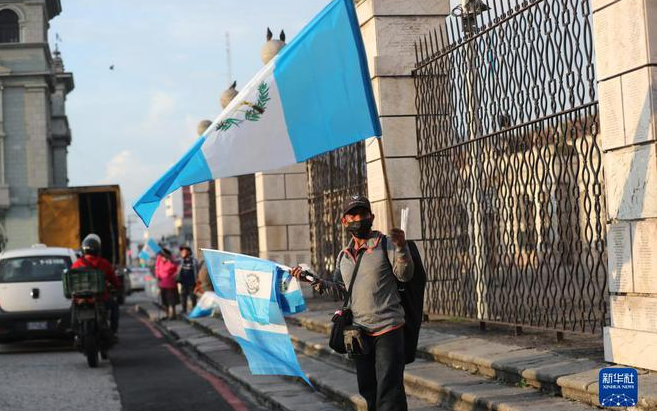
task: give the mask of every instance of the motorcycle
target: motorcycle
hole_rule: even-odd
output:
[[[72,302],[71,309],[71,323],[74,336],[74,346],[86,356],[88,365],[93,368],[98,367],[99,356],[106,361],[108,353],[113,344],[113,334],[109,325],[109,311],[101,298],[105,291],[105,277],[102,271],[87,268],[65,270],[63,277],[64,289],[66,298],[70,298]]]

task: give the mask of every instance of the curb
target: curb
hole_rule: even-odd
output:
[[[290,401],[290,396],[285,393],[294,392],[309,397],[310,402],[315,405],[314,411],[341,411],[335,404],[328,403],[326,399],[303,383],[298,382],[296,378],[281,376],[258,376],[259,381],[255,383],[254,379],[247,366],[227,366],[214,358],[207,352],[200,350],[198,346],[185,339],[181,339],[179,334],[166,324],[159,323],[158,327],[162,329],[180,346],[189,349],[201,360],[220,372],[222,376],[236,383],[268,408],[278,411],[305,411],[309,408],[305,403],[301,408],[295,407],[296,403]],[[243,357],[239,345],[227,334],[223,335],[196,321],[183,317],[180,321],[187,325],[216,338],[230,347],[236,356]],[[152,312],[140,305],[135,304],[136,311],[146,316],[150,319],[154,317]],[[273,386],[274,385],[284,388],[274,391],[263,389],[263,386]],[[266,380],[265,385],[262,380]]]
[[[512,387],[458,370],[451,369],[435,362],[420,359],[409,366],[404,378],[408,394],[409,410],[436,409],[437,406],[478,411],[532,411],[560,409],[566,411],[589,411],[590,407],[580,403],[574,403],[558,397],[549,397],[531,388]],[[333,401],[356,411],[366,411],[366,404],[358,393],[352,362],[344,356],[334,353],[327,345],[324,334],[307,330],[303,327],[291,325],[289,329],[292,340],[303,368],[318,391]],[[239,348],[221,322],[216,319],[201,319],[184,321],[207,334],[215,337],[234,348]],[[234,378],[252,392],[254,388],[230,368],[222,366],[205,353],[194,350],[206,361]],[[299,386],[299,382],[292,383]]]
[[[540,350],[506,346],[479,338],[463,337],[421,329],[417,358],[445,365],[453,369],[461,370],[510,384],[532,387],[538,391],[591,406],[599,407],[598,396],[598,370],[611,365],[584,359],[576,359]],[[656,410],[656,373],[638,370],[641,388],[636,409],[645,411]],[[289,323],[317,333],[329,335],[332,323],[316,314],[300,314],[285,318]]]

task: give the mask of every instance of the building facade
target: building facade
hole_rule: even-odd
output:
[[[71,134],[66,115],[65,107],[66,97],[74,88],[73,75],[65,71],[60,52],[51,53],[48,41],[49,22],[61,12],[60,0],[38,0],[34,1],[0,1],[0,226],[3,246],[9,248],[27,246],[38,242],[37,189],[45,187],[67,187],[67,149],[71,141]]]
[[[424,307],[431,314],[465,318],[481,322],[512,325],[518,333],[526,326],[555,332],[558,341],[567,333],[591,334],[603,342],[606,361],[656,370],[656,0],[579,0],[569,4],[547,0],[487,2],[491,7],[456,6],[449,1],[360,0],[356,4],[383,135],[312,159],[283,172],[256,173],[255,192],[260,255],[287,264],[311,261],[318,274],[327,275],[335,268],[335,256],[347,239],[338,222],[342,200],[352,194],[367,194],[372,202],[376,228],[385,231],[400,224],[400,209],[409,208],[408,238],[418,243],[429,275]],[[221,239],[227,226],[235,238],[240,235],[238,180],[222,179],[216,200],[222,216],[216,232]],[[308,254],[269,252],[270,242],[289,251],[292,240],[306,236]],[[301,216],[305,197],[309,219],[291,221]]]

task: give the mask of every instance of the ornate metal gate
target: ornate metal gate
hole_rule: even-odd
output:
[[[259,246],[258,227],[256,203],[255,182],[255,175],[252,174],[238,176],[238,209],[240,225],[240,244],[242,253],[258,257],[259,255]]]
[[[413,72],[416,90],[418,157],[421,170],[421,199],[422,227],[429,277],[426,305],[431,312],[486,321],[547,328],[560,331],[601,332],[608,319],[603,176],[590,8],[589,0],[488,0],[488,6],[467,10],[456,7],[443,28],[429,34],[416,44],[417,63]]]
[[[340,213],[345,200],[350,196],[356,194],[367,195],[365,147],[363,141],[355,144],[341,148],[307,161],[307,166],[309,206],[309,218],[311,237],[311,246],[312,264],[318,274],[325,278],[331,275],[335,266],[335,259],[342,247],[347,244],[347,235],[340,225]]]

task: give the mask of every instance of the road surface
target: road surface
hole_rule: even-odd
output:
[[[98,411],[198,411],[211,409],[232,411],[263,410],[234,386],[187,358],[178,348],[170,344],[152,325],[133,312],[123,309],[121,319],[120,342],[110,353],[110,361],[101,361],[97,369],[88,368],[84,355],[70,348],[72,343],[64,341],[37,341],[0,345],[0,410],[23,411],[91,410]]]

